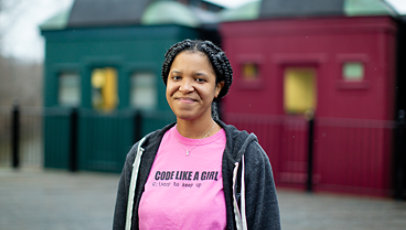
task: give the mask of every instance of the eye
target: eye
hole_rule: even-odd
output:
[[[181,76],[180,76],[174,75],[176,76],[172,76],[171,78],[173,81],[177,81],[181,79]]]
[[[196,78],[195,81],[199,83],[203,83],[207,81],[203,78]]]

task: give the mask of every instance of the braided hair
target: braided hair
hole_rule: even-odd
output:
[[[162,68],[162,77],[166,86],[170,69],[173,62],[176,56],[183,51],[196,51],[204,53],[208,58],[215,72],[216,78],[216,84],[220,82],[224,81],[224,85],[219,94],[217,98],[213,99],[216,101],[220,99],[226,95],[232,83],[232,69],[228,59],[223,51],[218,47],[211,42],[210,41],[192,40],[187,39],[187,40],[182,41],[175,44],[167,51],[165,55],[165,59]]]

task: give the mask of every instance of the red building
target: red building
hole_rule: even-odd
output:
[[[296,1],[296,7],[280,4],[278,11],[274,0],[260,2],[259,19],[223,22],[220,26],[224,49],[229,57],[235,71],[234,84],[225,100],[223,108],[225,119],[239,127],[256,133],[269,156],[272,163],[277,185],[304,188],[311,174],[312,188],[316,191],[346,192],[382,196],[388,196],[392,194],[393,133],[396,97],[395,93],[398,25],[392,16],[385,15],[351,16],[338,7],[345,5],[336,0],[336,4],[324,5],[318,1]],[[305,117],[314,117],[314,137],[309,141],[308,123]],[[313,10],[302,5],[311,3],[319,5]],[[308,171],[309,160],[313,164],[312,171]],[[314,145],[309,159],[309,145]]]

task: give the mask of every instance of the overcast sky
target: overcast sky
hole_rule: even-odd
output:
[[[1,0],[5,2],[20,2],[17,9],[13,11],[1,12],[0,15],[0,31],[6,31],[1,37],[0,52],[4,55],[29,60],[42,61],[44,52],[44,42],[39,33],[38,25],[56,13],[72,4],[73,0],[21,0],[17,1],[13,0]],[[229,7],[235,7],[252,0],[208,0]],[[389,2],[402,14],[406,14],[406,0],[386,0]]]

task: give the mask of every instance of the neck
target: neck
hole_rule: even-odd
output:
[[[212,135],[218,131],[219,127],[214,120],[210,117],[209,119],[206,119],[202,121],[185,120],[177,118],[177,129],[180,134],[185,137],[193,139],[200,139],[208,137]]]

